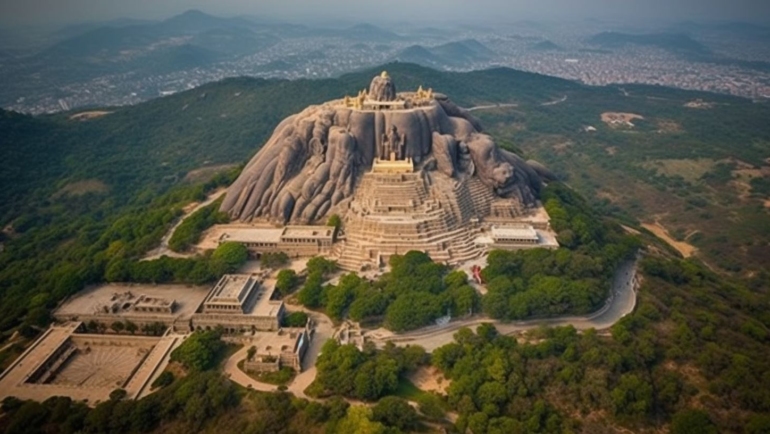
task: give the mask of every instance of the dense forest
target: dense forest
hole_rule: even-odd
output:
[[[4,401],[0,432],[330,432],[408,432],[442,424],[452,432],[624,432],[770,432],[770,300],[767,269],[770,235],[767,201],[770,148],[770,106],[737,98],[646,86],[592,88],[567,81],[503,69],[464,73],[444,73],[406,64],[385,65],[401,90],[425,85],[447,94],[462,105],[515,102],[519,106],[475,112],[501,144],[547,163],[565,183],[547,187],[543,198],[564,249],[493,254],[484,273],[490,292],[480,299],[463,274],[450,271],[416,252],[393,258],[391,273],[374,282],[345,274],[333,285],[322,285],[335,264],[319,259],[311,262],[308,276],[283,273],[281,291],[337,320],[347,318],[401,330],[419,328],[450,312],[454,317],[480,311],[501,319],[591,311],[605,297],[609,275],[620,260],[641,246],[643,281],[636,310],[607,332],[576,333],[572,328],[542,330],[523,336],[501,336],[491,325],[458,332],[454,342],[428,355],[418,349],[328,347],[320,359],[318,382],[309,391],[325,398],[322,403],[294,398],[287,393],[265,394],[239,389],[216,371],[217,339],[195,338],[198,346],[177,358],[189,371],[179,378],[165,375],[158,392],[140,401],[124,401],[119,394],[92,409],[59,397],[43,403]],[[85,121],[70,120],[71,113],[34,117],[0,111],[0,183],[0,346],[0,366],[6,366],[50,320],[50,312],[61,300],[89,284],[119,280],[204,283],[245,261],[245,250],[231,245],[193,258],[141,261],[182,214],[183,208],[231,182],[280,120],[301,108],[365,88],[375,70],[330,80],[300,81],[231,79],[132,107],[109,108],[110,114]],[[415,414],[400,396],[409,371],[436,368],[451,382],[445,395],[421,394]],[[673,237],[696,246],[697,254],[687,260],[639,226],[639,220],[664,223]],[[180,246],[193,243],[200,229],[220,219],[213,206],[199,213],[179,235]],[[599,116],[607,111],[639,113],[632,129],[603,125]],[[642,245],[626,236],[619,223],[639,232]],[[339,396],[370,401],[371,407],[351,406]],[[698,98],[708,104],[699,110],[683,106]],[[16,331],[21,338],[4,347]],[[566,97],[561,104],[541,105]]]

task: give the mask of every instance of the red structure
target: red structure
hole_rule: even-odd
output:
[[[473,277],[474,280],[479,284],[483,284],[483,281],[480,273],[482,268],[478,265],[473,265],[471,269]]]

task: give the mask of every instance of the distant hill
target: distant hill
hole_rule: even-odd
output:
[[[40,197],[47,197],[55,191],[58,181],[97,178],[126,200],[142,189],[164,190],[170,185],[168,180],[207,164],[239,163],[249,158],[283,118],[308,106],[356,92],[368,86],[372,77],[385,68],[394,76],[400,89],[415,89],[420,85],[450,94],[454,101],[467,107],[478,103],[551,100],[580,85],[570,81],[502,68],[459,75],[449,74],[407,63],[392,63],[370,70],[345,75],[337,79],[288,81],[247,78],[229,79],[132,106],[109,108],[111,114],[83,122],[74,122],[69,119],[76,111],[49,116],[31,117],[5,111],[0,112],[0,129],[3,133],[0,149],[0,183],[5,186],[0,192],[0,227],[24,208],[20,203],[32,200],[34,190],[41,189]],[[198,48],[181,46],[178,54],[182,59],[167,60],[191,62],[201,53]],[[287,67],[280,61],[261,66],[264,70]],[[425,56],[424,49],[414,48],[412,52]],[[503,88],[497,88],[490,83],[509,83]]]
[[[415,63],[421,65],[436,68],[443,68],[455,66],[469,66],[475,62],[489,60],[494,56],[494,52],[473,38],[468,40],[456,41],[429,48],[424,47],[420,45],[413,45],[403,50],[395,56],[393,60]]]
[[[690,21],[685,21],[671,26],[676,32],[699,33],[718,33],[736,37],[765,41],[770,40],[770,26],[766,26],[753,23],[741,22],[707,23],[698,23]]]
[[[392,32],[370,24],[359,24],[338,32],[341,37],[354,40],[380,43],[385,42],[390,42],[402,39],[402,37]]]
[[[127,56],[132,59],[144,56],[149,52],[170,46],[188,44],[216,52],[224,56],[254,53],[280,41],[277,37],[258,33],[257,25],[242,18],[220,18],[192,10],[158,23],[138,25],[100,27],[64,40],[45,50],[37,56],[42,60],[79,61],[120,63]]]
[[[452,37],[455,33],[455,30],[451,29],[438,28],[434,27],[421,27],[409,30],[408,34],[414,36],[418,36],[430,38],[439,38],[443,39]]]
[[[420,45],[413,45],[404,49],[395,55],[392,60],[400,62],[413,63],[423,66],[435,68],[441,68],[445,66],[444,60],[435,55],[428,49]]]
[[[620,48],[628,45],[651,46],[659,48],[676,54],[687,55],[706,55],[711,52],[706,46],[696,41],[686,34],[678,33],[631,34],[615,32],[604,32],[593,36],[586,41],[590,44],[606,48]]]
[[[563,48],[549,40],[543,40],[545,41],[538,42],[529,46],[529,49],[533,51],[559,51],[563,50]]]

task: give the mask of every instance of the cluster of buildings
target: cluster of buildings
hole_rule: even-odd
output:
[[[251,370],[277,370],[284,365],[302,371],[302,360],[313,334],[313,326],[311,322],[300,328],[283,328],[282,320],[286,312],[283,301],[273,296],[273,290],[264,284],[263,276],[248,274],[229,274],[224,276],[211,288],[170,285],[105,285],[84,290],[66,302],[52,314],[58,323],[47,330],[7,369],[0,375],[0,399],[10,396],[26,399],[43,400],[56,394],[94,403],[106,400],[114,389],[125,389],[129,398],[138,398],[150,393],[152,384],[168,363],[171,352],[183,342],[192,331],[222,328],[225,333],[250,344],[257,343],[257,358],[246,363]],[[140,330],[153,324],[168,329],[162,336],[144,336]],[[94,333],[93,324],[98,324],[100,330],[111,330],[116,333]],[[265,361],[262,365],[254,364],[256,360]]]

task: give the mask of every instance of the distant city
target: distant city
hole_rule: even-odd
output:
[[[770,29],[756,26],[702,25],[687,23],[668,28],[621,32],[614,26],[589,22],[566,25],[549,25],[528,22],[509,26],[437,28],[401,25],[392,29],[365,24],[342,29],[325,29],[278,23],[265,24],[250,18],[219,18],[192,11],[162,22],[78,27],[63,29],[33,47],[18,48],[5,41],[0,49],[0,77],[5,84],[0,92],[0,105],[7,109],[34,114],[50,113],[77,108],[127,105],[197,87],[205,83],[238,76],[287,79],[331,77],[393,61],[411,62],[441,70],[462,71],[507,67],[597,85],[638,83],[729,94],[761,101],[770,97]]]

